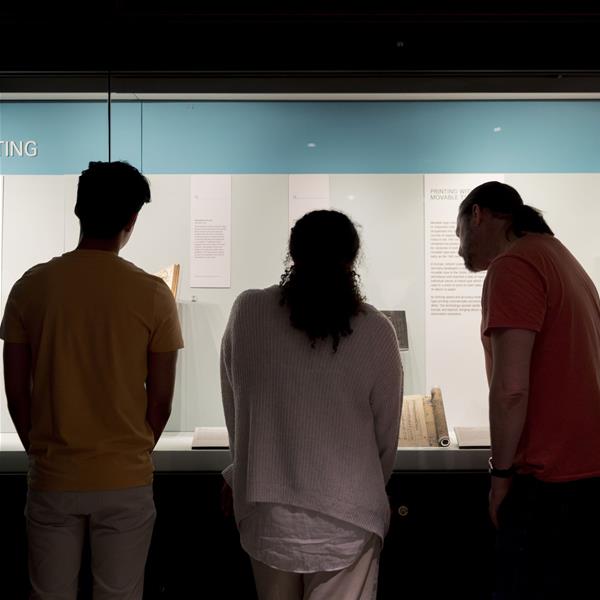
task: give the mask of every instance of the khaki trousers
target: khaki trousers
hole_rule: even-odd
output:
[[[379,536],[373,535],[361,555],[356,562],[344,569],[332,572],[296,573],[277,570],[251,558],[257,592],[259,600],[375,600],[376,596],[379,565],[380,541]]]
[[[25,512],[27,526],[30,578],[32,589],[30,600],[75,600],[77,596],[78,579],[85,533],[89,529],[94,600],[142,600],[144,571],[156,514],[153,498],[152,485],[119,490],[80,492],[54,492],[29,490]]]

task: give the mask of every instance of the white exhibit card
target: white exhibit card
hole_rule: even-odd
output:
[[[190,286],[206,288],[230,288],[231,270],[231,175],[192,175],[191,180],[191,235]]]
[[[289,176],[289,224],[290,229],[298,219],[307,213],[315,210],[326,209],[330,209],[330,192],[329,175],[325,174],[294,174]]]
[[[449,428],[456,426],[480,426],[488,423],[488,389],[482,344],[480,340],[481,294],[485,273],[471,273],[466,269],[462,258],[458,256],[459,241],[456,235],[457,216],[460,203],[473,188],[487,181],[494,180],[503,182],[505,176],[496,174],[433,174],[424,176],[425,235],[426,359],[426,389],[437,386],[442,390]]]

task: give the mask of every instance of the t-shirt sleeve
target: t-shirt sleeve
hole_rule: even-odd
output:
[[[9,295],[0,327],[0,338],[9,343],[26,343],[29,341],[19,309],[17,295],[18,297],[17,287],[17,283]]]
[[[490,329],[499,328],[523,329],[540,332],[545,318],[547,293],[544,279],[541,273],[532,265],[523,259],[513,256],[506,256],[498,259],[491,265],[484,286],[482,309],[483,318],[482,329],[483,335],[490,336]]]
[[[155,296],[154,317],[154,329],[151,336],[149,348],[150,352],[167,352],[176,350],[184,347],[176,303],[174,298],[168,286],[163,281],[157,282],[157,288]]]

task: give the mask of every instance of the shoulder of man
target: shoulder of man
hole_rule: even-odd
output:
[[[57,259],[55,258],[44,263],[39,263],[26,270],[22,275],[14,284],[11,292],[13,295],[18,293],[22,289],[27,289],[29,286],[37,284],[38,280],[45,277],[53,268]]]
[[[141,285],[145,284],[154,291],[160,293],[165,293],[165,290],[173,297],[169,287],[162,278],[148,272],[128,260],[119,257],[119,264],[121,268],[129,273],[133,281],[137,282]]]
[[[551,252],[551,248],[555,248],[562,245],[558,239],[553,236],[538,234],[530,234],[519,239],[505,252],[496,257],[492,262],[490,267],[498,263],[506,262],[505,259],[519,259],[533,266],[537,264],[547,256]]]
[[[487,269],[486,280],[491,279],[496,273],[500,273],[525,270],[532,270],[538,272],[541,263],[545,254],[545,246],[529,241],[523,243],[519,239],[509,250],[494,258]]]

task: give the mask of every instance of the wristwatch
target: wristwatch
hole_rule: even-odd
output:
[[[493,459],[491,456],[488,460],[489,474],[494,477],[502,478],[507,479],[511,477],[515,474],[515,469],[514,465],[507,469],[501,469],[495,468],[493,463]]]

